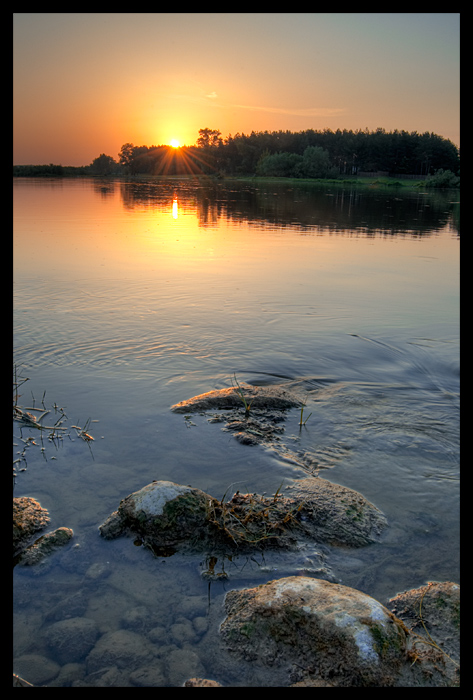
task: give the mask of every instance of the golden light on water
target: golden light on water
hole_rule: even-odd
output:
[[[175,219],[179,218],[178,217],[178,202],[177,198],[175,198],[173,199],[172,208],[172,217]]]

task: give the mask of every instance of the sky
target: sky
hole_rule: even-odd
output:
[[[179,141],[180,145],[194,145],[202,128],[218,129],[224,137],[254,131],[346,129],[376,129],[433,132],[460,145],[460,13],[13,13],[13,164],[37,164],[88,165],[103,152],[117,159],[123,143],[151,146]]]

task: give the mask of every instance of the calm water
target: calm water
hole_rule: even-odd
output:
[[[42,571],[15,568],[15,658],[34,652],[55,660],[41,636],[65,600],[82,601],[74,614],[95,619],[102,633],[128,627],[157,643],[163,685],[177,685],[196,673],[234,684],[250,684],[253,669],[222,670],[221,654],[214,649],[224,591],[310,570],[322,553],[336,581],[361,589],[382,602],[398,592],[434,580],[459,580],[458,522],[459,480],[459,208],[457,192],[428,193],[389,189],[176,180],[128,182],[22,179],[14,181],[14,358],[30,381],[24,387],[23,405],[39,404],[45,390],[47,403],[63,407],[72,423],[82,425],[91,417],[92,447],[77,439],[28,449],[27,470],[18,473],[14,494],[33,496],[51,511],[51,527],[72,526],[75,542]],[[209,585],[200,575],[209,566],[204,557],[174,556],[158,560],[128,539],[104,542],[96,528],[118,506],[120,499],[157,478],[190,484],[220,497],[234,481],[241,491],[273,492],[284,482],[306,475],[308,468],[318,468],[323,477],[360,491],[386,513],[390,525],[380,544],[359,550],[308,548],[290,555],[273,554],[217,563],[229,573],[230,580]],[[170,405],[204,391],[229,386],[232,374],[253,384],[285,383],[307,399],[308,424],[300,432],[297,411],[289,412],[279,450],[242,446],[203,416],[193,417],[194,426],[169,410]],[[179,648],[188,652],[180,666],[174,662]],[[92,575],[94,563],[106,567],[100,577]],[[130,675],[122,669],[122,685]]]

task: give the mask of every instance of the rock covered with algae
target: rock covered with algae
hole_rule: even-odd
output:
[[[168,481],[154,481],[138,491],[129,495],[121,501],[117,510],[109,516],[99,528],[101,535],[108,540],[130,531],[141,537],[147,545],[163,547],[174,546],[187,541],[192,541],[204,534],[208,525],[207,516],[209,501],[215,501],[212,497],[197,488],[181,485]]]
[[[406,633],[402,624],[378,601],[356,589],[315,578],[294,576],[272,581],[251,589],[228,591],[225,600],[226,618],[219,629],[229,651],[246,660],[267,666],[287,669],[288,675],[292,666],[301,669],[301,676],[313,674],[318,680],[327,681],[341,687],[394,685],[398,673],[405,661]]]
[[[101,535],[108,540],[129,532],[133,533],[151,548],[182,546],[195,549],[211,549],[215,546],[227,546],[244,550],[271,547],[297,547],[300,540],[309,539],[316,542],[357,547],[376,541],[387,523],[383,514],[359,493],[321,478],[312,477],[297,481],[288,489],[289,497],[277,493],[272,497],[237,492],[225,503],[198,489],[166,481],[156,481],[122,499],[116,512],[111,514],[99,528]]]
[[[248,662],[256,671],[256,685],[270,677],[272,685],[298,687],[459,687],[459,585],[450,582],[434,583],[398,595],[385,606],[364,592],[344,585],[306,576],[289,576],[251,588],[229,591],[224,598],[226,617],[220,627],[220,636],[230,656],[241,664]],[[421,627],[419,609],[420,601],[423,601]]]

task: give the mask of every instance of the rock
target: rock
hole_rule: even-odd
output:
[[[22,566],[29,566],[38,564],[57,549],[68,543],[73,536],[73,530],[65,527],[61,527],[41,537],[32,545],[25,550],[20,556],[18,564]]]
[[[177,622],[171,625],[170,629],[171,639],[176,645],[181,646],[186,643],[195,643],[197,639],[197,635],[193,627],[191,622],[188,620],[182,620],[181,622]]]
[[[209,679],[197,678],[192,678],[185,681],[184,687],[223,687],[221,684],[214,680]]]
[[[103,536],[109,539],[130,531],[157,553],[160,548],[180,545],[199,550],[236,549],[240,551],[277,547],[295,547],[301,538],[308,538],[312,541],[349,546],[362,546],[376,541],[387,522],[383,514],[361,494],[318,477],[310,477],[296,482],[290,489],[290,499],[278,494],[272,497],[264,497],[257,494],[235,494],[228,502],[223,503],[198,489],[165,481],[156,481],[122,500],[117,510],[98,528]]]
[[[155,655],[155,650],[153,645],[140,635],[134,632],[126,630],[117,630],[117,631],[106,633],[99,639],[87,657],[86,662],[88,675],[94,673],[106,668],[131,669],[133,670],[146,665],[152,661]]]
[[[80,663],[67,663],[62,666],[58,674],[54,680],[48,683],[48,687],[71,687],[74,682],[81,681],[85,675],[85,665]]]
[[[129,670],[121,670],[115,666],[110,667],[104,667],[80,680],[75,681],[72,683],[72,687],[134,687],[129,679]]]
[[[166,547],[189,541],[199,540],[208,534],[208,524],[207,515],[209,503],[217,501],[199,489],[164,481],[155,481],[122,500],[117,511],[104,522],[99,528],[101,535],[109,539],[117,536],[128,530],[138,535],[151,547]]]
[[[96,562],[88,567],[85,573],[85,578],[90,580],[94,580],[103,579],[109,576],[112,572],[112,568],[109,562]]]
[[[234,436],[241,444],[252,445],[271,443],[278,440],[280,435],[284,432],[284,428],[276,418],[274,412],[269,413],[261,409],[255,409],[251,408],[251,415],[247,417],[243,417],[237,412],[231,412],[230,419],[227,421],[223,430],[228,432],[232,432]]]
[[[216,500],[199,489],[176,484],[171,481],[154,481],[138,491],[131,494],[121,501],[118,508],[99,528],[101,535],[109,540],[129,530],[138,535],[152,548],[171,546],[191,540],[198,540],[206,535],[208,526],[207,516],[208,504]]]
[[[290,685],[290,687],[337,687],[333,683],[329,683],[329,682],[318,679],[307,679],[300,681]]]
[[[45,622],[53,622],[71,618],[72,617],[82,617],[85,613],[88,607],[89,601],[88,597],[84,589],[81,590],[63,598],[57,605],[53,607],[45,614]]]
[[[13,554],[14,556],[27,546],[34,534],[43,529],[51,519],[47,510],[41,507],[40,503],[32,498],[24,497],[13,498]]]
[[[151,667],[146,667],[138,669],[130,674],[130,680],[133,685],[139,687],[164,687],[166,684],[161,663],[154,661]]]
[[[241,382],[240,387],[248,404],[251,404],[250,413],[252,408],[277,409],[284,409],[294,407],[299,407],[303,404],[298,396],[280,386],[275,385],[262,387],[254,386]],[[171,407],[172,411],[178,413],[186,413],[219,409],[245,408],[242,399],[234,387],[207,392],[178,403]]]
[[[44,684],[56,677],[60,669],[60,665],[48,658],[38,654],[26,654],[17,658],[14,663],[14,672],[35,686]]]
[[[122,617],[122,626],[125,628],[139,633],[144,631],[148,624],[149,623],[150,615],[148,608],[144,606],[138,606],[125,611]]]
[[[262,665],[287,669],[287,683],[300,681],[312,675],[319,681],[344,687],[367,686],[394,686],[399,672],[405,662],[406,636],[403,626],[385,607],[369,596],[357,590],[322,580],[305,577],[288,577],[250,589],[228,592],[224,603],[228,614],[221,626],[221,634],[230,651],[242,658]],[[293,668],[299,669],[300,677],[293,678]]]
[[[149,630],[148,636],[149,640],[154,643],[161,646],[168,643],[168,633],[166,628],[162,625],[158,625]]]
[[[427,585],[398,594],[387,602],[387,606],[396,616],[402,620],[411,631],[409,656],[412,660],[413,670],[417,672],[420,682],[427,673],[432,682],[439,686],[459,686],[460,640],[460,585],[450,582],[429,582]]]
[[[186,679],[190,677],[196,677],[203,676],[204,670],[202,663],[196,653],[188,649],[174,649],[166,656],[168,678],[168,682],[171,687],[177,687],[182,686]]]
[[[358,492],[346,487],[338,485],[320,477],[308,477],[297,481],[287,489],[292,499],[301,504],[300,519],[301,526],[309,537],[318,542],[358,547],[366,545],[376,541],[381,533],[387,525],[387,521],[383,513]]]
[[[79,662],[88,654],[94,645],[99,633],[97,626],[94,620],[82,617],[76,617],[53,623],[44,633],[44,638],[54,657],[63,665],[68,663]]]
[[[209,622],[207,617],[198,616],[193,619],[193,626],[195,631],[199,636],[203,634],[208,630]]]

